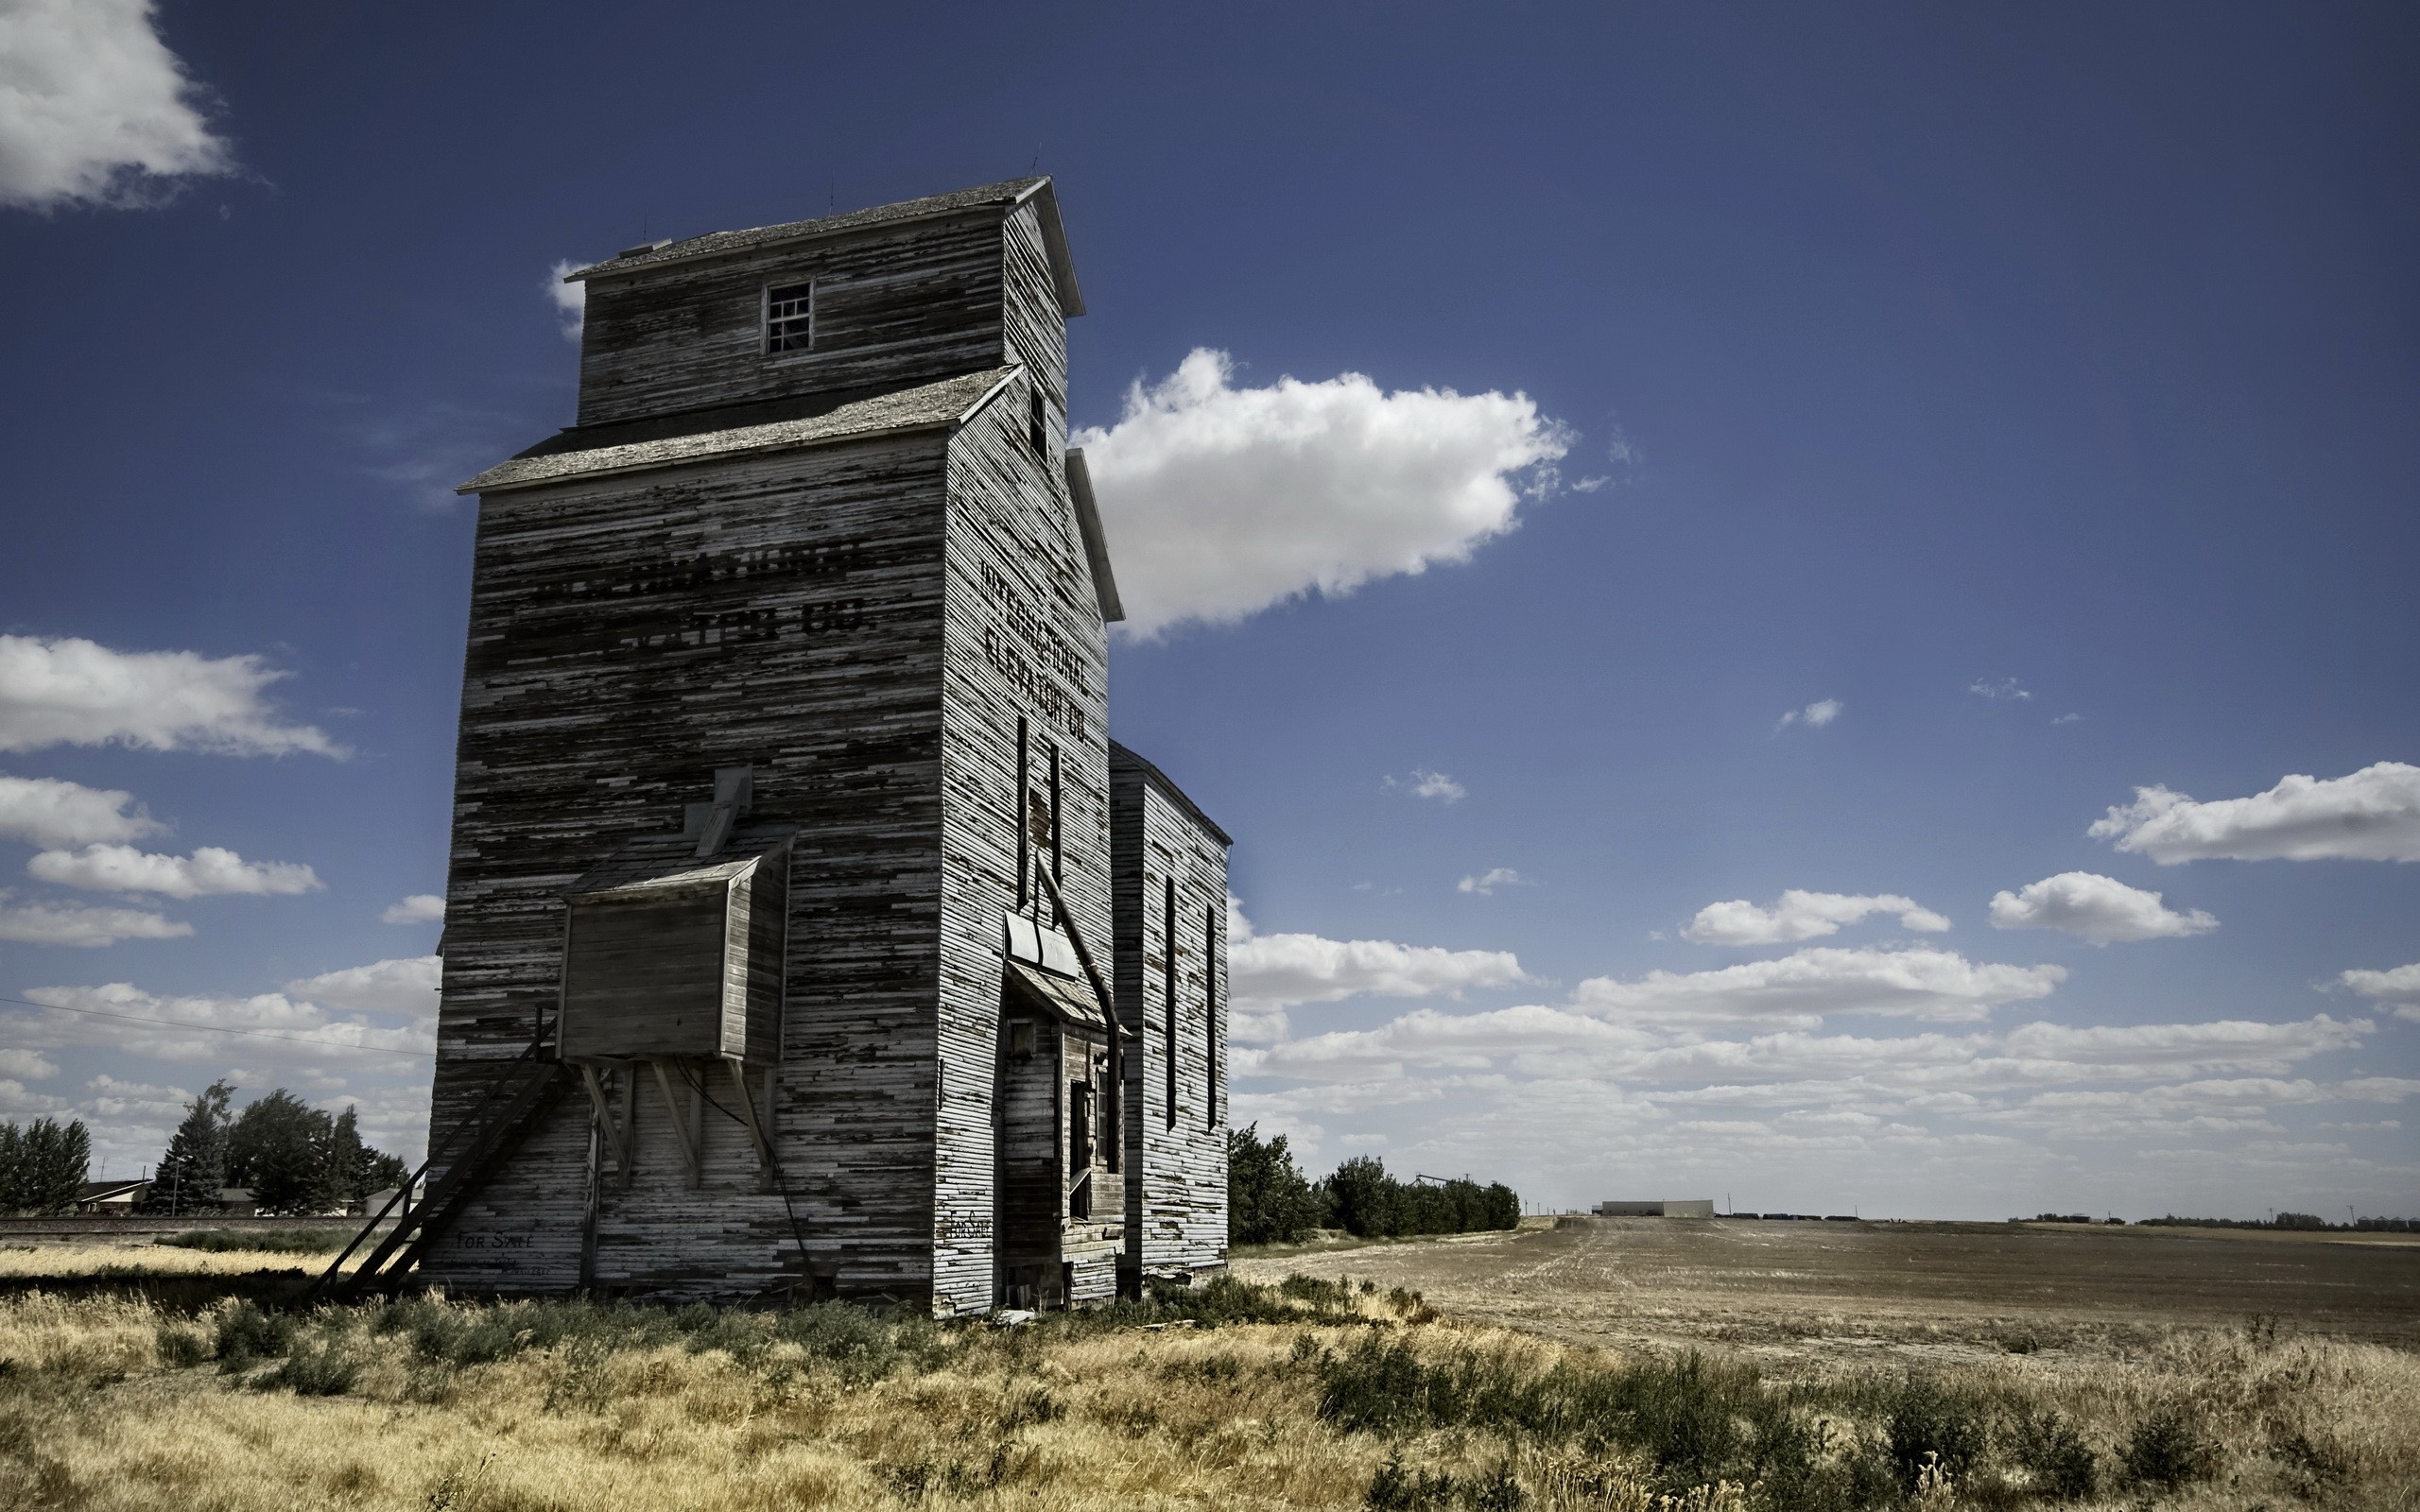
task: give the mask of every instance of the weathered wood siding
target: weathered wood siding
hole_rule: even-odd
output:
[[[942,729],[941,1125],[937,1159],[936,1297],[964,1311],[991,1306],[998,1284],[992,1245],[994,1118],[992,1105],[1001,998],[1003,915],[1018,907],[1048,921],[1041,888],[1018,885],[1019,865],[1051,865],[1047,839],[1026,828],[1036,809],[1047,816],[1056,752],[1059,882],[1077,928],[1105,977],[1111,970],[1105,632],[1063,474],[1063,371],[1033,369],[977,414],[952,439]],[[1022,224],[1030,236],[1030,210],[1009,218],[1011,285],[1024,290],[1011,303],[1032,310],[1050,298],[1046,262],[1014,257]],[[1025,337],[1050,361],[1064,361],[1056,304],[1047,305],[1051,338]],[[1033,448],[1030,399],[1039,391],[1046,406],[1045,446]],[[1026,730],[1026,765],[1020,790],[1018,721]]]
[[[791,1287],[918,1300],[944,1313],[987,1309],[999,1291],[1003,915],[1014,908],[1048,919],[1028,867],[1052,866],[1074,926],[1104,978],[1114,971],[1105,643],[1098,597],[1064,480],[1065,334],[1043,222],[1032,203],[857,230],[822,240],[604,274],[589,282],[579,421],[584,427],[783,397],[884,390],[1022,363],[1017,379],[953,427],[516,488],[482,502],[462,713],[434,1125],[440,1136],[471,1116],[489,1071],[523,1049],[558,994],[565,891],[631,836],[673,830],[724,765],[753,767],[752,824],[791,826],[780,1057],[764,1104],[788,1197],[763,1179],[723,1067],[691,1064],[667,1099],[649,1070],[615,1069],[602,1083],[636,1154],[627,1174],[582,1092],[539,1126],[422,1267],[427,1280],[477,1289],[548,1290],[579,1283],[700,1297]],[[1109,1295],[1126,1214],[1114,1199],[1073,1225],[1058,1201],[1056,1245],[1080,1299]],[[812,352],[763,352],[763,289],[812,279],[817,288]],[[1064,1159],[1064,1078],[1050,1078],[1050,1146]],[[751,975],[751,1025],[770,996]]]
[[[1223,839],[1163,789],[1159,777],[1118,746],[1111,763],[1117,940],[1116,997],[1121,1022],[1140,1040],[1126,1067],[1125,1168],[1128,1211],[1125,1263],[1144,1276],[1195,1275],[1225,1265],[1227,1256],[1226,849]]]
[[[789,900],[786,1007],[771,1121],[807,1250],[834,1268],[840,1292],[925,1297],[931,1264],[935,999],[939,971],[942,679],[947,438],[933,432],[491,496],[481,507],[460,732],[434,1126],[441,1133],[471,1114],[487,1072],[528,1042],[537,1015],[555,1009],[566,890],[630,837],[679,829],[683,804],[708,796],[717,766],[753,765],[755,821],[797,824]],[[705,1192],[693,1191],[651,1081],[639,1094],[637,1178],[604,1199],[595,1244],[597,1282],[702,1296],[797,1281],[806,1269],[779,1194],[760,1192],[745,1129],[708,1110]],[[586,1206],[589,1113],[575,1098],[535,1132],[422,1268],[430,1280],[483,1289],[552,1289],[576,1283]]]
[[[873,229],[830,241],[783,247],[590,280],[584,311],[579,425],[591,426],[659,414],[839,390],[890,389],[1022,359],[1016,352],[1003,357],[1003,241],[999,210],[985,208],[941,219]],[[813,345],[807,352],[765,352],[763,313],[765,289],[813,282]]]

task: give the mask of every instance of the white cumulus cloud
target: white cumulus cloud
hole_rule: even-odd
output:
[[[194,933],[192,925],[143,910],[39,902],[20,906],[6,904],[7,893],[0,893],[0,939],[29,943],[94,948],[109,946],[126,938],[168,938],[189,936]]]
[[[1844,702],[1836,698],[1826,698],[1808,704],[1802,709],[1786,712],[1776,723],[1776,731],[1800,724],[1814,728],[1822,728],[1835,721],[1844,710]]]
[[[2420,1021],[2420,962],[2384,970],[2346,970],[2340,973],[2339,984],[2361,996],[2392,1008],[2398,1017]]]
[[[1132,385],[1115,425],[1077,431],[1098,497],[1132,632],[1147,636],[1183,620],[1227,623],[1307,592],[1339,596],[1374,578],[1464,560],[1481,543],[1514,527],[1521,496],[1551,486],[1551,464],[1568,451],[1569,434],[1525,395],[1429,388],[1387,392],[1360,373],[1306,383],[1287,376],[1265,387],[1236,387],[1231,358],[1222,352],[1197,348],[1162,383]]]
[[[131,207],[161,203],[184,177],[232,172],[233,156],[198,107],[197,91],[156,31],[152,0],[9,0],[0,6],[0,204],[42,210],[78,205]]]
[[[1424,768],[1415,768],[1408,778],[1386,777],[1381,784],[1384,791],[1404,793],[1416,798],[1435,799],[1450,804],[1466,796],[1466,788],[1447,774]]]
[[[2245,798],[2203,802],[2162,786],[2139,787],[2134,804],[2113,807],[2086,832],[2091,837],[2110,840],[2118,850],[2144,854],[2162,866],[2204,859],[2263,860],[2267,859],[2420,861],[2420,766],[2382,761],[2339,779],[2318,780],[2307,775],[2289,775],[2266,792]]]
[[[433,1019],[438,1009],[442,965],[441,957],[433,955],[392,959],[331,971],[285,983],[285,991],[302,999],[340,1008],[391,1012]]]
[[[1414,997],[1517,984],[1529,980],[1512,952],[1477,950],[1460,951],[1379,940],[1336,940],[1306,933],[1251,934],[1229,945],[1230,993],[1237,1006],[1263,1007],[1337,1001],[1355,996]]]
[[[93,987],[39,987],[26,989],[23,996],[44,1006],[68,1010],[44,1026],[51,1034],[104,1043],[123,1053],[166,1059],[223,1062],[236,1042],[208,1030],[228,1029],[292,1038],[250,1040],[243,1044],[243,1053],[290,1063],[298,1048],[307,1054],[361,1050],[427,1052],[433,1044],[433,1023],[422,1022],[396,1028],[381,1027],[358,1017],[337,1021],[322,1005],[274,992],[241,997],[204,995],[178,996],[156,994],[123,982]],[[78,1012],[119,1016],[98,1019],[73,1017]]]
[[[130,813],[131,794],[118,790],[101,790],[57,779],[27,779],[0,775],[0,837],[24,841],[47,849],[131,840],[164,830],[137,805]]]
[[[1745,946],[1789,943],[1835,934],[1841,926],[1857,924],[1874,914],[1894,915],[1903,928],[1923,932],[1942,932],[1952,927],[1948,919],[1900,895],[1846,895],[1788,889],[1772,908],[1762,908],[1743,899],[1706,904],[1681,932],[1684,938],[1697,943]]]
[[[1856,1013],[1946,1021],[1979,1020],[1997,1005],[2047,996],[2066,977],[2064,967],[1971,963],[1954,952],[1932,948],[1886,950],[1811,947],[1784,957],[1688,973],[1655,971],[1634,982],[1600,976],[1581,983],[1573,1002],[1591,1010],[1642,1022],[1749,1022],[1812,1027],[1829,1014]]]
[[[211,659],[195,652],[120,652],[79,638],[48,639],[0,634],[0,750],[24,751],[58,745],[120,745],[152,750],[196,750],[240,755],[281,755],[298,751],[341,757],[343,750],[317,728],[285,722],[263,696],[268,686],[286,676],[251,654]]]
[[[2013,892],[2001,890],[1991,899],[1988,915],[1994,927],[2003,929],[2055,929],[2100,944],[2192,936],[2217,929],[2219,921],[2204,910],[2176,911],[2164,903],[2162,893],[2136,888],[2106,876],[2073,870],[2043,879]]]
[[[12,1077],[45,1079],[58,1074],[60,1066],[38,1052],[25,1049],[0,1049],[0,1073]]]
[[[405,925],[441,921],[445,915],[445,901],[441,896],[431,894],[418,894],[408,896],[385,909],[381,915],[382,921],[389,924]]]
[[[190,856],[147,853],[127,846],[100,845],[75,851],[55,850],[39,853],[26,864],[27,874],[45,883],[99,891],[153,892],[182,899],[207,895],[293,895],[320,889],[321,885],[311,868],[303,864],[278,862],[248,862],[232,850],[201,846]]]

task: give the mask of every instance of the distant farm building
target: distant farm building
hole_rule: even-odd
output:
[[[1716,1216],[1714,1202],[1710,1199],[1680,1199],[1674,1200],[1607,1201],[1599,1203],[1593,1211],[1599,1216],[1664,1217],[1682,1218],[1711,1218]]]
[[[847,215],[639,247],[571,275],[586,286],[577,423],[464,485],[480,499],[460,724],[427,1190],[368,1268],[472,1291],[890,1299],[946,1314],[1100,1302],[1152,1277],[1195,1278],[1226,1264],[1226,836],[1160,769],[1108,739],[1106,624],[1123,617],[1081,452],[1066,447],[1066,319],[1083,309],[1050,180],[1034,178]]]

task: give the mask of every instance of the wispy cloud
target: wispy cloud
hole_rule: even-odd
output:
[[[127,846],[91,846],[78,851],[43,851],[27,862],[27,874],[42,882],[91,890],[120,892],[152,892],[182,899],[209,895],[291,895],[319,890],[322,885],[309,865],[282,862],[248,862],[232,850],[202,846],[190,856],[147,853]]]
[[[1844,702],[1836,698],[1826,698],[1810,703],[1803,708],[1785,713],[1776,723],[1775,733],[1800,724],[1812,728],[1823,728],[1835,721],[1844,710]]]
[[[92,906],[79,903],[37,902],[22,905],[8,904],[9,894],[0,890],[0,939],[35,944],[92,948],[107,947],[128,938],[160,939],[191,936],[194,926],[145,910]]]
[[[1511,868],[1495,868],[1479,874],[1466,875],[1457,884],[1457,890],[1465,894],[1493,895],[1499,887],[1535,885],[1534,882]]]
[[[588,261],[562,260],[553,264],[543,286],[559,318],[562,334],[566,341],[578,343],[583,335],[586,283],[565,283],[564,275],[588,265]]]
[[[1424,768],[1414,768],[1407,779],[1389,775],[1382,780],[1382,790],[1423,799],[1430,799],[1451,803],[1466,796],[1466,787],[1447,774]]]
[[[1979,679],[1970,683],[1967,691],[1991,701],[2031,701],[2033,694],[2022,687],[2013,676],[1995,679]]]
[[[1895,915],[1903,928],[1922,932],[1941,932],[1951,928],[1950,919],[1900,895],[1846,895],[1788,889],[1772,908],[1761,908],[1743,899],[1707,904],[1681,931],[1682,937],[1696,943],[1733,946],[1748,946],[1792,942],[1832,935],[1844,925],[1854,925],[1876,914]]]
[[[214,658],[188,651],[124,652],[78,638],[46,639],[0,634],[0,750],[28,751],[60,745],[116,745],[159,751],[190,750],[236,755],[346,754],[319,729],[285,720],[265,696],[268,687],[288,676],[253,654]]]

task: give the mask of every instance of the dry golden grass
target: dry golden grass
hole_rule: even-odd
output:
[[[0,1278],[232,1276],[274,1271],[301,1270],[315,1275],[323,1270],[332,1256],[324,1253],[271,1251],[209,1251],[142,1243],[138,1245],[58,1245],[0,1246]]]
[[[1909,1362],[1794,1358],[1783,1385],[1753,1379],[1746,1350],[1706,1347],[1703,1390],[1668,1348],[1608,1349],[1437,1316],[1414,1298],[1295,1286],[1297,1300],[1236,1286],[1230,1314],[1280,1320],[1148,1329],[1145,1308],[1011,1329],[889,1320],[828,1307],[788,1315],[413,1301],[322,1311],[285,1323],[235,1301],[185,1316],[135,1298],[19,1295],[0,1301],[0,1507],[243,1512],[309,1506],[504,1512],[579,1508],[1198,1507],[1513,1506],[1712,1512],[1832,1505],[1821,1485],[1692,1485],[1668,1457],[1700,1424],[1600,1434],[1551,1420],[1539,1383],[1578,1383],[1637,1416],[1741,1407],[1828,1435],[1816,1459],[1836,1491],[1857,1455],[1870,1469],[1906,1396]],[[2420,1356],[2402,1349],[2252,1329],[2178,1328],[2103,1349],[1960,1356],[1917,1364],[1935,1398],[1963,1403],[1990,1431],[1994,1461],[1958,1483],[1854,1504],[1943,1507],[2049,1505],[1999,1445],[2020,1414],[2055,1409],[2099,1458],[2103,1490],[2082,1507],[2165,1506],[2198,1512],[2412,1506],[2420,1477]],[[2169,1488],[2119,1482],[2121,1451],[2165,1412],[2216,1455],[2208,1478]]]

